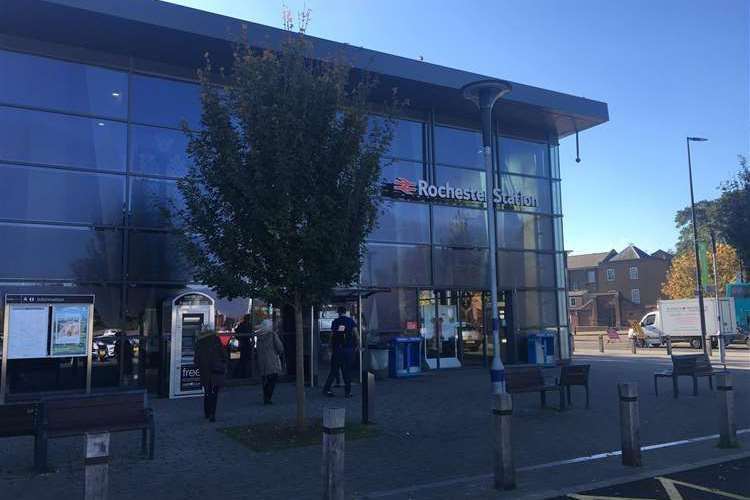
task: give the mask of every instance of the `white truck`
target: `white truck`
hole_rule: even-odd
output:
[[[688,299],[662,300],[658,301],[658,309],[646,314],[640,322],[644,335],[642,342],[645,346],[664,345],[669,337],[672,343],[679,342],[689,342],[693,348],[702,348],[702,342],[698,298]],[[718,304],[721,311],[721,329],[719,323],[719,312],[716,299],[707,297],[704,300],[704,309],[706,332],[711,340],[713,347],[718,345],[719,335],[724,335],[725,345],[730,344],[736,334],[736,324],[734,298],[720,298]],[[634,338],[637,334],[632,328],[629,332],[629,337]]]

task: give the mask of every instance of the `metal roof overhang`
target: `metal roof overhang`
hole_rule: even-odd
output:
[[[0,4],[0,34],[143,59],[191,69],[201,66],[205,52],[210,53],[215,64],[228,66],[231,60],[232,43],[239,39],[245,26],[252,45],[262,49],[277,49],[288,34],[283,30],[154,0],[3,0]],[[409,100],[410,106],[472,121],[477,119],[478,114],[472,104],[462,97],[460,88],[468,83],[489,77],[481,75],[312,37],[315,58],[341,57],[355,68],[378,74],[384,95],[396,86],[400,98]],[[511,82],[513,89],[495,107],[495,114],[504,133],[561,138],[608,121],[608,109],[606,103]]]

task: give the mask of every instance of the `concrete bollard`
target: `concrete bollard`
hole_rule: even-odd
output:
[[[604,353],[604,337],[603,335],[599,335],[598,340],[599,338],[599,349],[600,353]]]
[[[623,465],[632,466],[641,466],[640,430],[639,415],[639,409],[637,383],[620,383],[618,386],[620,413],[620,417],[622,452],[622,461]]]
[[[325,408],[323,414],[323,443],[322,472],[323,490],[322,499],[327,500],[344,500],[345,436],[345,408]]]
[[[84,494],[84,500],[106,500],[108,491],[108,471],[110,435],[108,431],[103,433],[85,433],[85,459],[84,463],[85,469]]]
[[[516,477],[511,438],[512,398],[510,394],[504,393],[494,395],[494,403],[492,411],[493,415],[494,464],[494,485],[495,489],[509,490],[516,488]]]
[[[719,424],[720,436],[718,447],[722,448],[735,448],[738,446],[734,403],[734,396],[732,380],[732,375],[729,373],[722,373],[717,375],[717,390],[719,394],[720,402],[720,420]]]
[[[363,371],[362,398],[362,422],[364,425],[374,423],[372,419],[374,414],[375,384],[375,374],[369,371]]]
[[[666,345],[668,357],[672,355],[672,346],[671,337],[668,336],[666,339]]]

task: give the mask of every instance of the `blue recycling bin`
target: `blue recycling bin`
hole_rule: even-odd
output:
[[[392,378],[404,378],[419,375],[421,372],[421,361],[420,354],[421,338],[417,337],[396,337],[390,342],[389,357],[389,376]]]
[[[555,348],[554,333],[538,332],[539,333],[529,334],[527,338],[528,342],[528,363],[533,364],[555,364]]]

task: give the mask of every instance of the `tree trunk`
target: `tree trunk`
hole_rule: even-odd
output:
[[[297,412],[297,427],[301,432],[305,427],[305,407],[304,368],[304,342],[302,304],[301,294],[298,290],[295,294],[294,312],[295,316],[296,346],[296,390]]]

